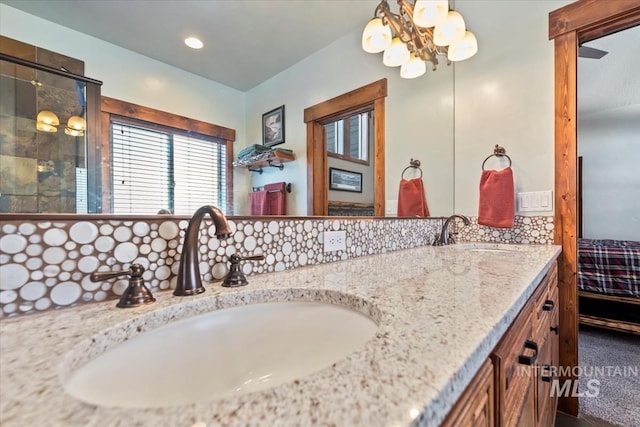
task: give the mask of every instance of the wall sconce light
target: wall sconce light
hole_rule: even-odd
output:
[[[53,133],[57,132],[57,127],[59,124],[59,120],[56,114],[47,110],[43,110],[38,113],[36,127],[38,131]]]
[[[460,13],[449,9],[449,0],[415,0],[413,4],[408,0],[397,0],[399,11],[393,14],[387,0],[381,0],[374,13],[374,17],[365,27],[362,37],[362,49],[369,53],[378,53],[384,51],[383,63],[388,66],[401,66],[400,75],[404,78],[415,78],[425,73],[427,61],[431,62],[434,72],[438,63],[437,56],[444,56],[448,61],[461,61],[469,58],[477,52],[478,47],[475,35],[466,29],[464,20]]]
[[[73,116],[68,119],[67,125],[65,129],[65,134],[73,136],[84,136],[86,128],[86,123],[85,119],[79,116]]]

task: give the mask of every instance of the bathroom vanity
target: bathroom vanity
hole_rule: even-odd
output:
[[[0,325],[2,348],[0,355],[0,422],[3,426],[40,425],[63,426],[169,425],[189,427],[200,421],[208,426],[263,425],[409,426],[552,425],[556,406],[543,367],[557,364],[557,292],[555,266],[561,247],[549,245],[514,245],[466,244],[437,247],[427,246],[248,277],[248,286],[232,289],[220,287],[219,282],[205,284],[206,293],[189,297],[175,297],[169,292],[156,292],[156,303],[134,309],[117,309],[112,301],[1,320]],[[212,311],[252,304],[289,301],[309,301],[336,305],[362,314],[378,326],[373,337],[341,359],[312,373],[264,389],[208,400],[195,395],[191,403],[130,408],[113,408],[84,403],[65,393],[65,386],[73,372],[108,349],[163,326]],[[210,368],[206,361],[189,369],[204,373]],[[253,352],[253,347],[237,351]]]

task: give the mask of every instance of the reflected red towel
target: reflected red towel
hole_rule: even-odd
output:
[[[479,203],[478,224],[499,228],[509,228],[513,227],[515,218],[514,187],[513,173],[512,168],[508,167],[501,170],[483,170],[481,177],[479,189]]]
[[[426,202],[426,198],[422,178],[415,178],[407,180],[402,178],[399,187],[397,217],[429,217],[429,211]]]
[[[264,190],[268,192],[267,200],[268,202],[268,213],[265,215],[286,215],[286,182],[279,182],[264,185]]]
[[[268,207],[269,207],[267,202],[268,198],[268,191],[255,191],[250,193],[250,215],[268,215]]]

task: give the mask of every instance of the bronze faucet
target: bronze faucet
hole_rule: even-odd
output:
[[[187,296],[202,293],[206,289],[202,286],[199,264],[199,255],[198,244],[200,236],[200,225],[203,218],[207,214],[213,219],[216,229],[216,237],[219,239],[225,239],[231,236],[231,231],[229,225],[225,216],[221,210],[214,206],[203,206],[195,212],[189,222],[183,243],[183,247],[180,262],[176,288],[173,295],[178,296]]]
[[[463,221],[464,225],[470,225],[470,220],[466,216],[462,215],[454,214],[447,218],[443,226],[439,236],[436,238],[433,244],[435,246],[447,245],[451,243],[455,243],[453,239],[449,237],[449,233],[448,228],[451,221],[455,218],[459,218]]]

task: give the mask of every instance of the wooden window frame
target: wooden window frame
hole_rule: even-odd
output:
[[[324,134],[324,124],[372,107],[374,118],[374,144],[372,156],[374,161],[374,216],[384,216],[385,204],[385,100],[387,94],[387,79],[382,79],[308,108],[304,109],[304,121],[307,125],[307,201],[309,215],[328,216],[328,182],[327,153]]]
[[[227,215],[233,215],[233,170],[232,166],[233,158],[233,143],[236,137],[235,130],[158,110],[102,96],[101,101],[101,135],[100,142],[95,149],[100,152],[101,162],[101,192],[103,200],[110,200],[111,194],[111,176],[110,131],[111,115],[119,116],[166,127],[199,134],[223,140],[226,147],[226,162],[228,166],[226,177],[227,186],[226,190],[227,204]]]

